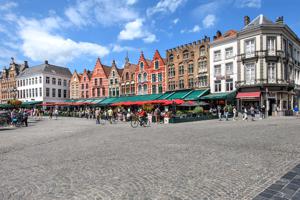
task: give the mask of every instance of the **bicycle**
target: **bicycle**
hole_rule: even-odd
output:
[[[137,116],[132,116],[131,123],[131,127],[133,128],[137,128],[139,125],[145,127],[150,127],[150,121],[146,119],[144,120]]]

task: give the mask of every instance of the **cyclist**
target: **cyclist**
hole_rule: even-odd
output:
[[[143,126],[141,125],[146,124],[146,112],[142,109],[140,109],[137,114],[140,119],[140,126]]]

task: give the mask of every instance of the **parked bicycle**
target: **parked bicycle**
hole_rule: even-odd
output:
[[[146,118],[140,118],[139,116],[135,115],[131,117],[131,127],[136,128],[140,125],[141,126],[145,127],[149,127],[150,125],[150,121]]]

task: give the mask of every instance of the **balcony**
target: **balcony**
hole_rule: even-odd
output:
[[[253,51],[255,52],[248,52],[244,54],[241,54],[241,59],[243,63],[250,61],[256,61],[257,63],[258,57],[258,51]]]
[[[290,88],[294,88],[295,86],[295,82],[292,80],[273,79],[254,79],[256,80],[246,81],[236,81],[236,88],[244,87],[261,86],[286,86]]]
[[[267,50],[265,53],[266,61],[269,62],[278,62],[280,55],[281,54],[280,51],[271,50]]]

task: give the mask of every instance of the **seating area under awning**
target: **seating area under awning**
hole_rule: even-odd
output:
[[[204,100],[232,100],[234,99],[236,95],[236,91],[232,91],[234,92],[226,92],[216,93],[212,93],[202,97],[201,99]]]

